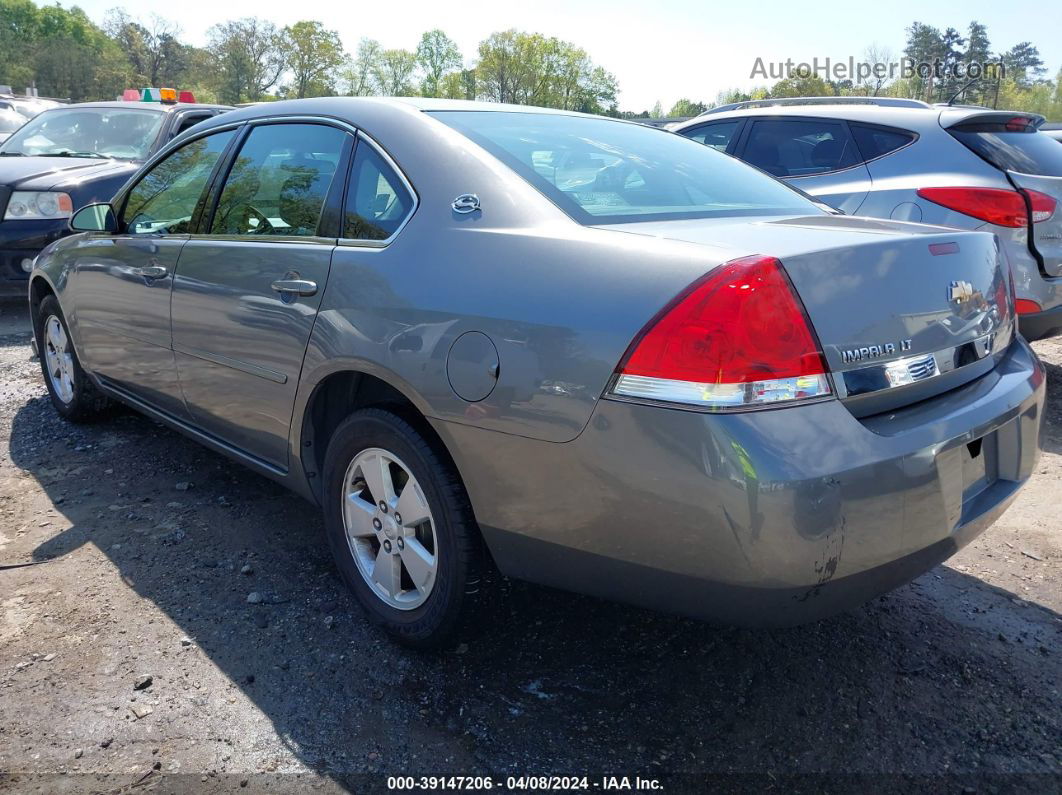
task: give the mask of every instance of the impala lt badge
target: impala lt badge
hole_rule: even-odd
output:
[[[949,286],[949,300],[957,304],[961,304],[972,298],[974,294],[974,289],[970,282],[962,280],[952,280]]]
[[[895,343],[891,342],[866,346],[850,349],[842,349],[840,353],[844,363],[851,363],[893,355],[898,352],[906,352],[912,349],[912,339],[905,339]]]

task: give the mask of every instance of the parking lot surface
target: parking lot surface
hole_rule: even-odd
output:
[[[0,319],[0,787],[26,791],[192,789],[384,789],[387,774],[456,774],[667,775],[752,774],[766,787],[792,774],[869,775],[902,789],[913,780],[895,777],[954,774],[970,781],[1044,789],[1062,773],[1062,340],[1037,343],[1049,375],[1045,452],[1032,482],[1001,520],[968,548],[913,583],[856,611],[808,626],[768,632],[724,629],[513,582],[479,632],[443,654],[416,654],[394,646],[368,625],[333,570],[316,509],[271,482],[132,412],[120,411],[99,425],[73,426],[60,421],[49,406],[21,303],[1,303]]]

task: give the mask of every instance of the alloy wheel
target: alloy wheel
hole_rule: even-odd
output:
[[[63,403],[69,403],[73,400],[75,379],[72,350],[66,332],[60,319],[54,315],[49,315],[43,324],[45,341],[45,358],[49,379],[56,394]]]
[[[422,605],[432,592],[438,571],[438,546],[434,519],[421,487],[409,468],[394,454],[379,448],[369,448],[360,452],[351,462],[346,471],[342,493],[344,526],[348,545],[359,572],[370,589],[385,604],[400,610],[412,610]]]

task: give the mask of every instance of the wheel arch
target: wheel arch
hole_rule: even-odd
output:
[[[297,455],[311,491],[318,502],[322,502],[323,469],[328,443],[339,424],[355,410],[372,407],[391,410],[411,423],[439,452],[461,474],[447,446],[428,419],[427,406],[419,396],[415,396],[379,373],[352,365],[331,371],[313,386],[296,425],[299,431]]]
[[[39,274],[34,274],[31,278],[29,286],[29,296],[31,315],[35,318],[36,312],[44,298],[50,295],[54,296],[58,302],[58,294],[47,278]]]

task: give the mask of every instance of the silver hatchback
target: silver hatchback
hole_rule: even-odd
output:
[[[883,98],[793,98],[739,103],[723,106],[670,128],[683,135],[745,160],[849,215],[922,222],[994,232],[1001,241],[1016,276],[1017,306],[1022,334],[1032,340],[1062,332],[1062,172],[1062,146],[1037,129],[1045,119],[1035,114],[961,106],[931,105],[915,100]]]

